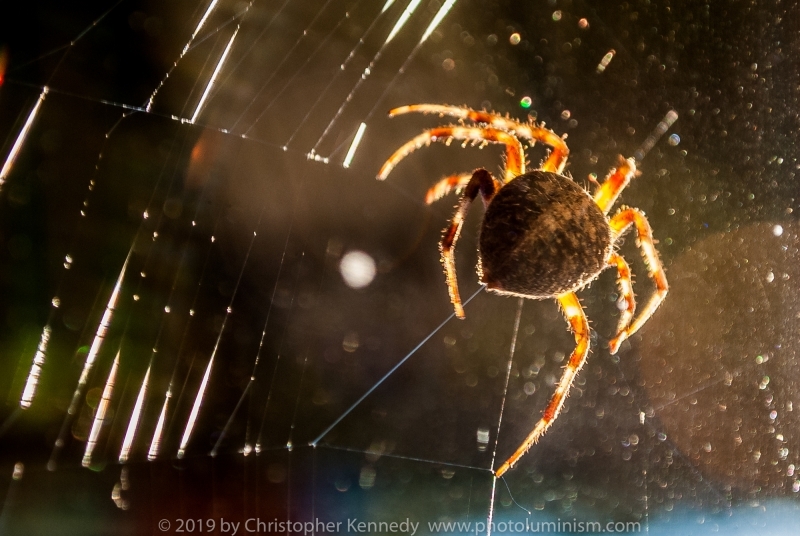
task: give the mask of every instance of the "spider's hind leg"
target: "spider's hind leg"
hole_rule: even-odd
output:
[[[632,288],[631,272],[627,263],[623,257],[617,253],[613,253],[609,260],[609,265],[616,268],[618,275],[618,285],[620,292],[620,298],[618,305],[621,311],[615,340],[620,339],[623,333],[629,326],[635,311],[635,299]],[[617,347],[612,347],[612,354],[616,352]]]
[[[556,419],[568,394],[575,377],[585,362],[590,342],[588,321],[578,298],[574,292],[569,292],[561,295],[557,298],[575,336],[576,346],[565,368],[554,393],[542,416],[532,431],[509,459],[500,466],[495,472],[496,477],[500,477],[512,467],[539,439]]]
[[[457,318],[464,318],[465,316],[458,289],[454,256],[454,251],[468,208],[480,192],[485,203],[489,202],[496,192],[496,187],[494,179],[486,169],[478,169],[473,174],[466,186],[455,214],[452,219],[449,227],[445,229],[440,246],[450,296]]]
[[[633,208],[628,208],[622,210],[613,217],[609,221],[614,236],[613,240],[617,241],[632,225],[636,227],[637,233],[637,245],[640,247],[651,278],[653,278],[657,289],[645,305],[636,319],[626,328],[619,333],[610,343],[610,348],[612,355],[616,352],[623,341],[639,330],[655,311],[664,299],[668,291],[668,284],[664,270],[655,248],[651,228],[647,220],[642,212]]]

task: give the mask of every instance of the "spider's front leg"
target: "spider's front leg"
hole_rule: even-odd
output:
[[[607,214],[625,187],[629,184],[630,180],[638,174],[635,162],[632,158],[626,159],[619,155],[619,160],[618,167],[612,170],[601,185],[600,184],[595,193],[594,198],[595,202],[604,213]]]
[[[575,337],[576,346],[565,368],[561,378],[552,397],[541,418],[532,431],[509,459],[500,466],[495,472],[496,477],[500,477],[517,463],[539,439],[556,419],[561,409],[575,377],[584,364],[589,348],[589,330],[588,321],[578,298],[574,292],[570,292],[557,297]]]
[[[655,249],[651,227],[642,212],[633,208],[628,208],[622,210],[609,220],[614,235],[612,239],[616,242],[632,225],[636,227],[637,233],[637,244],[641,249],[650,276],[655,282],[656,290],[644,307],[637,318],[626,328],[619,333],[610,343],[610,350],[612,354],[616,353],[621,343],[642,327],[662,302],[668,291],[668,284],[664,270]]]
[[[452,219],[449,227],[445,229],[440,246],[451,301],[454,307],[456,316],[463,319],[465,316],[458,289],[454,257],[455,244],[460,234],[468,208],[480,192],[485,203],[489,202],[496,192],[495,182],[490,173],[484,169],[477,169],[466,186],[455,214]]]
[[[428,189],[425,199],[426,204],[430,204],[442,198],[454,190],[459,193],[463,190],[472,178],[472,173],[463,173],[448,176],[440,180],[433,186]],[[502,184],[498,182],[492,177],[498,189]]]

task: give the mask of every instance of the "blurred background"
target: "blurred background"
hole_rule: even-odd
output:
[[[159,520],[209,519],[205,532],[222,533],[219,520],[415,521],[429,534],[427,522],[496,520],[632,522],[655,534],[795,534],[798,511],[800,443],[798,404],[800,321],[798,193],[800,85],[798,7],[791,2],[539,1],[280,0],[173,2],[124,0],[104,2],[28,2],[0,21],[0,395],[0,530],[10,534],[161,534]],[[383,183],[374,179],[382,163],[407,139],[451,119],[413,114],[388,119],[389,108],[414,103],[455,104],[545,122],[571,146],[568,174],[586,188],[604,177],[620,155],[633,156],[660,125],[669,128],[640,162],[641,175],[624,191],[620,204],[642,208],[650,220],[672,290],[658,312],[614,357],[607,352],[619,314],[614,274],[609,271],[579,294],[592,326],[592,351],[555,426],[494,488],[491,470],[508,457],[537,422],[575,342],[554,301],[523,301],[482,292],[475,271],[481,206],[472,209],[459,242],[457,266],[467,319],[453,319],[437,244],[456,203],[455,194],[426,206],[425,190],[446,174],[502,168],[502,148],[433,144],[408,156]],[[633,237],[619,248],[631,264],[640,305],[654,289]],[[547,149],[527,147],[530,168],[539,165]]]

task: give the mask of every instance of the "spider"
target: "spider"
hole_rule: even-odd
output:
[[[513,467],[541,437],[557,418],[575,377],[584,364],[589,348],[589,325],[576,292],[594,281],[605,268],[613,267],[617,269],[621,312],[616,335],[610,342],[610,352],[615,355],[621,343],[642,327],[667,295],[668,283],[656,251],[650,225],[641,210],[624,207],[610,218],[608,213],[621,192],[637,173],[635,159],[619,157],[619,164],[596,189],[593,196],[563,173],[569,152],[564,140],[542,124],[524,123],[490,112],[479,112],[466,107],[419,103],[390,110],[389,117],[412,112],[452,116],[478,125],[442,126],[425,131],[402,146],[383,164],[377,178],[383,181],[401,160],[415,150],[434,141],[463,140],[463,145],[496,143],[505,145],[505,164],[502,180],[496,180],[485,168],[444,178],[427,191],[426,202],[432,203],[454,189],[463,191],[450,225],[444,230],[440,248],[451,301],[457,317],[465,317],[458,290],[454,258],[454,251],[468,208],[480,192],[485,206],[479,239],[478,276],[488,290],[500,294],[532,299],[556,298],[574,335],[576,344],[555,390],[538,423],[509,459],[493,472],[498,478]],[[632,226],[636,228],[639,246],[656,289],[637,318],[633,320],[635,307],[630,268],[613,247]],[[540,168],[525,172],[525,155],[520,139],[548,144],[552,149]]]

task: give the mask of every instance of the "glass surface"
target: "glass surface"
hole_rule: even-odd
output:
[[[649,532],[657,534],[793,534],[797,530],[800,457],[798,398],[800,327],[798,188],[798,10],[780,3],[492,1],[420,2],[396,34],[393,30],[414,2],[340,1],[131,2],[29,3],[0,30],[0,159],[9,166],[0,186],[0,387],[5,398],[0,425],[0,525],[8,534],[150,534],[188,532],[237,533],[298,533],[309,529],[256,523],[315,522],[313,533],[413,533],[481,533],[528,532]],[[423,130],[459,121],[421,113],[387,117],[390,108],[417,103],[464,105],[547,124],[572,150],[565,173],[591,193],[623,156],[637,156],[640,172],[615,204],[645,211],[671,288],[661,308],[614,356],[608,350],[621,311],[613,268],[578,293],[591,325],[591,351],[554,426],[501,481],[492,475],[536,424],[576,343],[554,299],[520,300],[483,291],[476,272],[482,203],[473,204],[458,242],[456,266],[467,318],[454,319],[437,246],[458,201],[454,193],[428,206],[425,191],[442,177],[483,167],[502,177],[503,147],[493,144],[482,149],[435,142],[412,153],[382,182],[374,178],[391,153]],[[642,306],[655,289],[632,232],[617,248],[632,266],[637,303]],[[529,169],[538,168],[548,149],[525,146]],[[449,521],[471,523],[453,528],[428,524]]]

